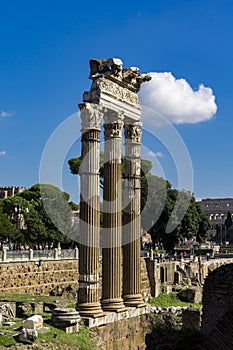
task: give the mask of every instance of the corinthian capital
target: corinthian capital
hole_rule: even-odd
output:
[[[123,112],[117,112],[107,109],[106,108],[104,115],[104,123],[105,139],[108,139],[116,137],[122,138],[123,116]]]
[[[134,123],[125,123],[124,128],[125,140],[128,141],[126,140],[139,143],[141,142],[142,129],[141,131],[142,123],[140,122],[136,122]]]
[[[108,140],[106,139],[117,138],[115,137],[121,138],[122,136],[122,128],[123,124],[120,120],[120,122],[116,122],[108,124],[104,124],[104,131],[105,139]]]
[[[102,114],[100,105],[92,103],[82,103],[80,104],[79,105],[80,111],[80,115],[82,122],[82,129],[83,131],[91,129],[99,129],[100,131],[100,126],[101,116]]]

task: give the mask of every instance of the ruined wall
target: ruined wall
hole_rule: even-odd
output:
[[[146,350],[146,338],[147,334],[151,332],[152,328],[152,323],[150,323],[150,315],[146,314],[135,317],[130,318],[126,318],[116,322],[107,324],[101,327],[98,327],[98,331],[101,338],[104,344],[106,349],[111,350],[125,349],[138,350]]]
[[[203,310],[201,332],[203,340],[203,348],[204,350],[217,348],[226,350],[227,349],[232,349],[233,339],[233,315],[232,317],[233,309],[233,263],[225,265],[218,268],[209,274],[205,281],[203,291]]]
[[[178,261],[157,263],[156,261],[152,261],[149,259],[145,259],[146,262],[147,272],[148,277],[147,278],[150,284],[150,293],[152,297],[154,297],[158,296],[161,291],[166,293],[171,291],[173,283],[174,284],[175,283],[176,273],[180,273],[179,270],[183,267],[183,263]]]
[[[43,294],[48,295],[54,288],[59,287],[64,288],[68,287],[77,290],[78,286],[78,259],[55,259],[53,260],[41,260],[39,267],[39,261],[31,260],[32,261],[9,262],[0,262],[0,293],[18,293]],[[165,292],[169,292],[174,283],[178,283],[188,282],[191,277],[196,276],[196,280],[203,282],[208,273],[214,270],[223,264],[233,262],[233,259],[214,260],[198,262],[182,262],[176,261],[159,263],[148,259],[141,258],[141,292],[145,300],[148,298],[157,296],[160,293],[161,289]],[[99,265],[100,285],[101,290],[102,275],[101,260]]]
[[[0,293],[11,293],[22,294],[24,293],[37,295],[40,294],[48,295],[55,287],[66,287],[77,288],[78,284],[77,280],[78,262],[77,260],[54,260],[50,261],[41,261],[40,267],[38,261],[14,262],[8,263],[2,262],[0,265]]]
[[[64,259],[62,260],[48,260],[34,261],[6,262],[0,262],[0,293],[10,293],[21,294],[25,293],[37,295],[41,294],[48,295],[51,291],[57,287],[62,288],[71,288],[76,291],[78,287],[78,259]],[[150,297],[150,286],[148,278],[145,259],[141,258],[141,291],[144,297]],[[101,261],[99,266],[100,284],[100,289],[101,291],[102,274]]]
[[[141,292],[143,296],[145,299],[146,301],[146,298],[150,298],[152,296],[151,291],[151,284],[149,272],[147,268],[147,261],[149,261],[149,259],[147,259],[141,258]]]

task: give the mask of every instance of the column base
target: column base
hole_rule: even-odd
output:
[[[135,294],[133,295],[124,295],[124,303],[126,307],[144,307],[146,304],[143,299],[142,295],[140,294]]]
[[[103,316],[103,311],[101,308],[101,307],[100,303],[83,303],[81,304],[77,304],[76,309],[79,312],[80,316],[85,317],[98,317]]]
[[[103,311],[107,311],[120,312],[125,310],[125,306],[123,302],[123,299],[119,298],[120,299],[105,299],[101,301]]]

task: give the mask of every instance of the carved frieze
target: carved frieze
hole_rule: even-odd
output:
[[[81,120],[82,120],[82,130],[95,129],[100,129],[100,125],[101,117],[102,113],[100,105],[95,104],[91,103],[81,103],[83,104],[79,104]]]
[[[107,94],[122,102],[126,102],[140,108],[140,106],[137,94],[125,88],[110,80],[106,79],[102,79],[99,85],[100,92],[106,93]]]

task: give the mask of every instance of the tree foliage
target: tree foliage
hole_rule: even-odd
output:
[[[12,222],[11,220],[6,213],[3,212],[3,202],[4,201],[0,200],[0,241],[2,242],[12,238],[13,237],[17,234],[17,230],[15,226]]]
[[[9,197],[2,201],[2,216],[0,216],[0,226],[3,222],[3,218],[6,218],[14,228],[10,236],[12,241],[15,242],[22,243],[33,248],[46,247],[56,247],[60,242],[61,246],[72,244],[70,238],[72,234],[73,226],[72,228],[71,210],[72,210],[68,202],[70,195],[61,191],[53,185],[41,185],[37,184],[13,197]],[[15,229],[15,227],[19,213],[14,210],[19,207],[22,214],[24,227],[19,230]]]
[[[173,189],[169,181],[151,174],[152,164],[149,160],[141,159],[141,218],[142,228],[151,234],[153,243],[162,243],[166,250],[172,250],[177,243],[194,238],[201,242],[206,240],[210,224],[208,217],[203,212],[201,206],[189,192]],[[71,174],[78,174],[82,159],[80,157],[73,158],[68,161],[70,168]],[[103,152],[101,152],[100,161],[100,185],[103,189],[104,184],[103,169]],[[124,157],[122,157],[122,173],[124,179]],[[168,226],[174,228],[169,232],[167,232]]]

